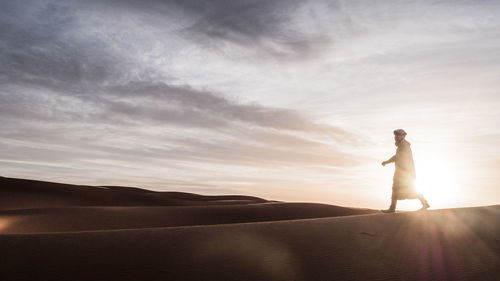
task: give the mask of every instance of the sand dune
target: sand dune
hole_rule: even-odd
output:
[[[0,177],[0,210],[25,209],[30,208],[88,206],[180,206],[203,205],[243,204],[269,202],[268,200],[251,196],[232,195],[214,196],[205,196],[196,194],[179,192],[157,192],[144,189],[130,187],[110,186],[92,186],[74,185],[31,180]]]
[[[4,207],[0,215],[0,250],[3,257],[0,263],[0,280],[496,280],[500,280],[500,206],[438,210],[389,214],[319,204],[258,202],[249,204],[192,206],[137,206],[113,207],[92,205],[88,207],[65,205],[54,208],[9,209]],[[336,217],[313,217],[319,215],[336,214]],[[304,213],[311,217],[304,220]],[[129,191],[140,193],[148,191]]]
[[[0,234],[15,233],[29,233],[75,231],[124,229],[174,226],[202,225],[270,221],[338,216],[373,213],[373,210],[353,209],[321,204],[303,203],[261,203],[259,204],[239,205],[201,206],[152,207],[143,206],[139,207],[98,207],[46,208],[19,210],[8,210],[0,211],[0,220],[9,221],[9,224],[0,229]]]
[[[256,197],[237,195],[207,196],[189,193],[175,192],[156,192],[139,188],[106,186],[108,187],[82,186],[18,179],[0,178],[1,185],[0,194],[0,221],[5,222],[0,229],[0,234],[103,230],[141,228],[253,222],[328,217],[374,213],[375,210],[348,208],[323,204],[272,202]]]

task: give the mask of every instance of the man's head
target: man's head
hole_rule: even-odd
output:
[[[398,130],[394,130],[394,137],[396,146],[403,140],[406,138],[404,137],[408,134],[402,129],[396,129]]]

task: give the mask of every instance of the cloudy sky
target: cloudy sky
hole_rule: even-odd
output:
[[[12,1],[0,0],[0,175],[80,184],[137,186],[158,190],[173,190],[206,194],[247,194],[276,200],[320,202],[338,205],[381,208],[389,204],[393,167],[379,165],[395,153],[392,130],[403,127],[412,146],[420,185],[433,207],[471,206],[500,203],[500,149],[500,1],[386,1],[206,0]],[[414,208],[413,202],[403,202],[402,208]]]

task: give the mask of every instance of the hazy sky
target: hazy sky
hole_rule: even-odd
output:
[[[277,200],[319,202],[339,205],[381,208],[389,205],[393,167],[379,164],[395,152],[392,130],[405,128],[413,150],[419,181],[425,184],[424,192],[434,207],[468,206],[500,203],[500,42],[500,1],[283,1],[216,0],[210,1],[181,0],[67,1],[0,1],[0,175],[81,184],[138,186],[158,190],[174,190],[207,194],[247,194]],[[401,208],[414,208],[409,201]]]

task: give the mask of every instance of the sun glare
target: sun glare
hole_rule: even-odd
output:
[[[417,177],[416,185],[419,191],[422,192],[431,205],[436,208],[445,207],[453,207],[452,205],[460,191],[457,178],[458,176],[448,168],[449,166],[444,160],[435,161],[431,160],[416,163]]]

